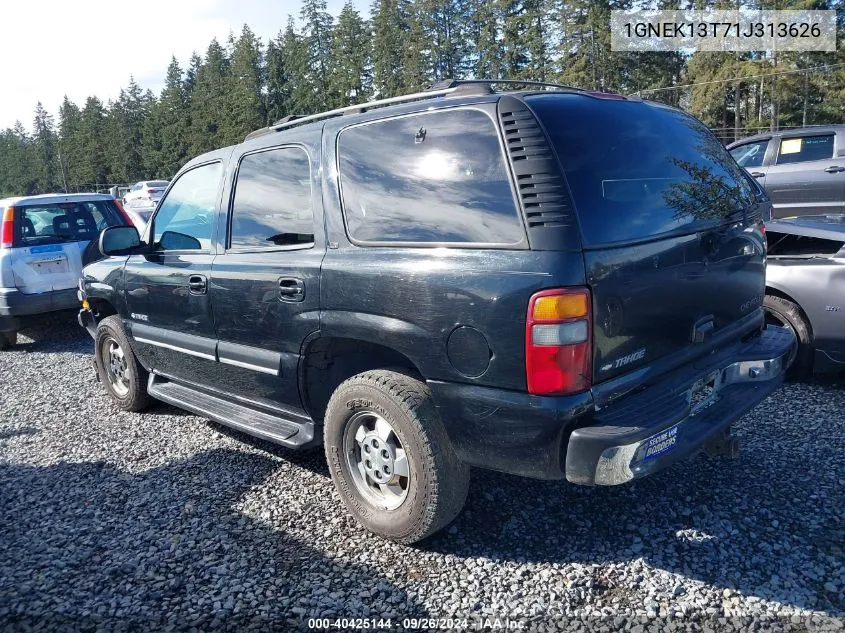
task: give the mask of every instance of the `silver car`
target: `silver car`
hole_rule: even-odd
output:
[[[765,190],[773,204],[773,218],[780,218],[813,214],[835,214],[845,212],[845,125],[832,125],[766,133],[743,139],[729,145],[728,149],[738,164],[747,170]]]
[[[121,213],[110,195],[98,194],[49,194],[45,195],[0,199],[0,350],[15,343],[24,318],[30,315],[78,307],[77,286],[81,271],[86,247],[104,228],[129,224],[128,219]]]

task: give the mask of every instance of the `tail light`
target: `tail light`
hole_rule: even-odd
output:
[[[535,293],[529,301],[526,325],[526,374],[529,393],[537,395],[564,395],[582,392],[591,387],[591,355],[592,345],[591,300],[590,292],[587,288],[549,289]]]
[[[6,207],[3,212],[2,221],[2,225],[0,228],[0,248],[11,248],[14,241],[14,207]]]

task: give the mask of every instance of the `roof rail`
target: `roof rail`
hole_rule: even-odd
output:
[[[361,113],[371,109],[391,105],[435,98],[452,94],[478,94],[472,87],[487,86],[483,94],[489,94],[493,92],[491,86],[497,84],[503,84],[541,87],[583,92],[583,89],[559,84],[529,80],[471,79],[463,80],[447,79],[439,82],[424,91],[347,106],[320,113],[309,115],[291,115],[276,122],[267,127],[256,130],[247,135],[246,140],[250,140],[277,131],[302,124],[335,117],[350,113]]]
[[[549,82],[530,80],[506,79],[444,79],[434,84],[429,90],[438,90],[450,88],[459,88],[462,86],[485,85],[490,86],[499,84],[506,85],[531,86],[569,90],[584,92],[584,89],[566,85]]]

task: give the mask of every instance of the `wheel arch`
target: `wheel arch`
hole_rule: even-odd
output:
[[[364,339],[332,336],[315,338],[304,343],[299,370],[300,394],[306,410],[315,422],[322,423],[329,398],[338,386],[348,378],[366,371],[377,369],[398,369],[421,380],[425,380],[419,367],[406,355],[389,346]]]

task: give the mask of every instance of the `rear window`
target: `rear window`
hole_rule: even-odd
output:
[[[17,209],[18,216],[16,246],[27,246],[91,240],[107,227],[126,224],[123,218],[112,201],[86,201],[80,202],[22,206]]]
[[[168,181],[148,181],[147,183],[147,187],[150,188],[166,188],[169,183]]]
[[[532,95],[527,100],[545,126],[564,170],[578,215],[585,245],[593,245],[642,239],[668,232],[691,230],[721,222],[755,203],[754,191],[742,171],[717,139],[697,120],[678,111],[634,101],[605,100],[576,95]]]
[[[491,118],[479,110],[456,109],[393,118],[347,128],[339,136],[338,149],[343,208],[350,237],[364,242],[451,243],[495,244],[508,245],[520,243],[524,237],[498,133]]]
[[[830,135],[786,138],[780,140],[778,155],[776,162],[778,165],[829,159],[833,157],[834,141],[834,135]]]

